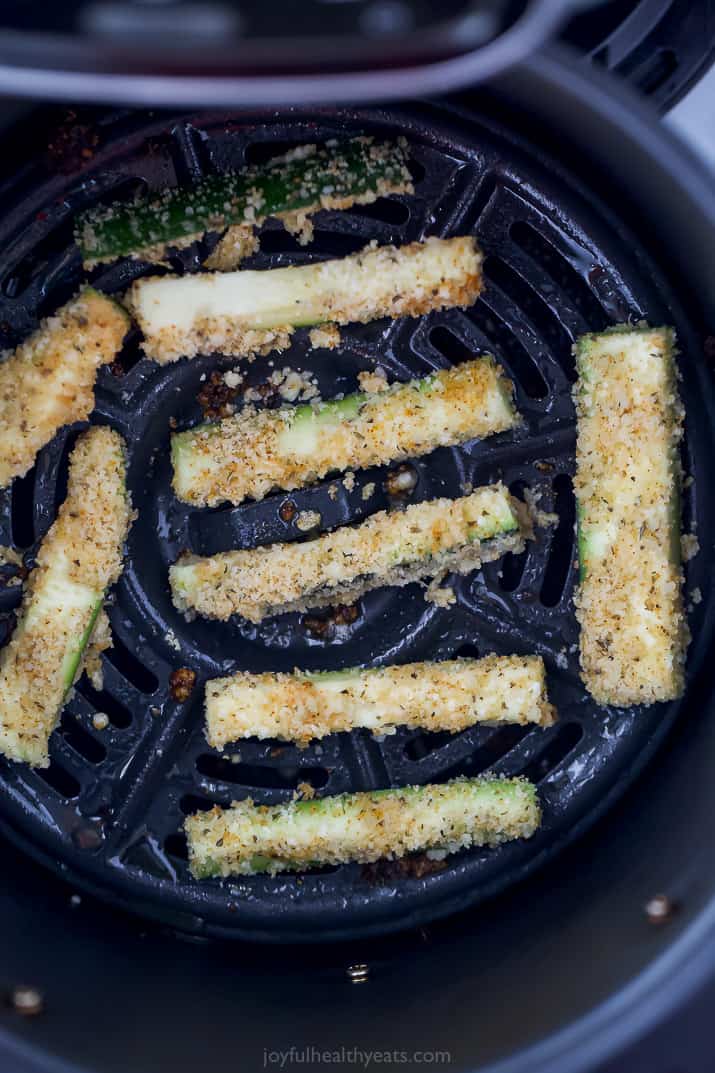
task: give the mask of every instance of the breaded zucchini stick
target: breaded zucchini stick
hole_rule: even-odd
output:
[[[87,418],[94,406],[94,384],[99,366],[114,361],[129,326],[129,316],[119,304],[90,288],[85,288],[79,295],[42,323],[34,333],[0,364],[0,487],[6,486],[16,477],[24,475],[32,466],[37,453],[61,427]]]
[[[398,726],[416,727],[431,731],[460,731],[477,723],[499,723],[552,725],[556,713],[547,698],[544,662],[539,656],[489,656],[485,658],[416,663],[372,669],[354,668],[338,671],[252,674],[246,671],[207,683],[205,707],[207,738],[211,746],[221,749],[228,743],[247,737],[274,738],[303,744],[333,733],[365,728],[379,734],[393,733]]]
[[[181,610],[194,610],[208,618],[227,619],[236,612],[254,623],[275,614],[352,601],[376,586],[401,586],[425,577],[434,577],[450,571],[465,573],[510,551],[521,551],[531,528],[524,507],[499,483],[455,500],[438,499],[409,506],[404,512],[378,512],[357,526],[346,526],[304,543],[275,544],[246,550],[231,551],[204,558],[185,555],[169,569],[174,604]]]
[[[130,507],[125,484],[124,442],[119,434],[106,427],[93,427],[79,438],[71,455],[67,496],[39,549],[35,568],[30,572],[16,628],[10,641],[0,652],[0,751],[10,759],[45,768],[49,763],[47,748],[49,736],[58,720],[65,698],[81,669],[82,660],[93,633],[108,587],[119,578],[122,566],[122,550],[130,520]]]
[[[576,493],[578,508],[578,540],[581,581],[576,610],[581,627],[581,663],[584,682],[598,703],[625,706],[677,698],[683,692],[685,654],[689,636],[683,607],[680,544],[680,466],[678,445],[682,435],[683,411],[678,395],[674,332],[670,328],[619,329],[581,338],[575,348],[579,378],[574,392],[578,418]]]
[[[285,220],[287,226],[300,226],[319,209],[348,209],[353,205],[374,202],[378,197],[413,192],[404,144],[376,142],[370,137],[359,137],[338,144],[301,146],[258,167],[249,167],[241,171],[209,176],[191,188],[175,187],[151,196],[93,209],[79,216],[74,234],[86,268],[125,256],[163,262],[168,248],[185,246],[203,237],[206,232],[230,229],[234,248],[242,235],[245,248],[253,237],[253,229],[270,216]]]
[[[417,316],[440,308],[472,306],[481,291],[481,255],[472,236],[447,239],[431,238],[402,247],[368,248],[353,256],[305,265],[267,270],[152,277],[136,280],[124,298],[144,334],[143,349],[148,357],[163,363],[205,352],[244,356],[284,348],[296,327],[332,323],[366,322],[385,317]]]
[[[511,385],[491,355],[405,383],[394,383],[385,391],[376,394],[356,393],[336,401],[239,414],[215,424],[205,424],[172,436],[173,486],[178,498],[197,506],[215,506],[226,501],[239,505],[248,496],[258,501],[273,489],[291,490],[305,486],[332,471],[363,468],[428,453],[440,446],[453,445],[511,428],[520,420],[513,405]]]
[[[510,840],[530,837],[540,825],[541,816],[535,786],[524,779],[483,778],[456,779],[448,783],[344,794],[315,800],[295,800],[282,805],[256,806],[250,799],[234,803],[230,808],[191,815],[185,821],[191,870],[197,878],[236,874],[271,873],[353,861],[367,863],[383,858],[397,858],[414,851],[431,850],[452,853],[471,846],[494,845]]]

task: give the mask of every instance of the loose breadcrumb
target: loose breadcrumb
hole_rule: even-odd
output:
[[[341,339],[340,331],[338,325],[328,323],[311,329],[309,333],[309,338],[310,344],[313,349],[323,349],[332,350],[339,346]]]
[[[699,553],[700,549],[698,537],[693,533],[681,535],[681,553],[683,561],[687,562],[694,558]]]
[[[260,249],[259,238],[252,225],[236,225],[228,228],[204,263],[205,268],[214,271],[225,272],[234,270],[247,258]]]
[[[375,491],[376,487],[375,482],[367,482],[363,487],[361,493],[361,497],[363,501],[369,500],[373,495]]]
[[[319,511],[311,510],[306,510],[298,513],[295,520],[295,525],[297,529],[303,532],[307,532],[319,527],[322,521],[322,517]]]
[[[370,393],[380,393],[388,390],[389,386],[385,372],[381,368],[377,368],[373,371],[361,371],[358,375],[358,382],[361,390]]]
[[[103,608],[99,613],[86,650],[83,662],[84,670],[92,685],[97,691],[101,691],[104,686],[103,674],[102,653],[112,647],[113,641],[110,622],[106,612]]]
[[[446,608],[456,603],[456,595],[452,586],[442,586],[442,578],[435,578],[425,591],[425,600],[440,608]]]

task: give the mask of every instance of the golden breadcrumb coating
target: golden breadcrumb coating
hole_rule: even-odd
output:
[[[205,709],[208,744],[222,749],[226,744],[246,737],[273,738],[305,744],[313,739],[362,727],[381,734],[393,733],[398,726],[418,727],[428,731],[460,731],[478,722],[552,725],[556,713],[547,698],[544,663],[539,656],[488,656],[480,659],[416,663],[365,670],[359,668],[327,673],[238,673],[230,677],[215,679],[207,684]]]
[[[431,238],[402,247],[371,248],[342,259],[279,269],[140,278],[133,283],[124,299],[144,334],[143,349],[147,356],[161,363],[213,352],[242,357],[284,348],[295,328],[328,322],[339,324],[367,322],[384,317],[418,316],[437,309],[472,306],[480,293],[482,282],[482,256],[471,236],[448,239]]]
[[[412,505],[400,512],[378,512],[357,526],[346,526],[303,543],[277,544],[219,554],[208,558],[184,556],[169,570],[173,599],[179,610],[194,610],[209,618],[227,619],[235,612],[256,623],[268,615],[339,603],[351,603],[361,594],[381,585],[401,585],[452,570],[465,573],[510,551],[522,551],[529,524],[520,505],[501,484],[494,484],[457,500],[439,499]]]
[[[98,618],[106,589],[118,579],[122,566],[122,550],[130,522],[130,505],[126,494],[124,444],[119,434],[106,427],[93,427],[79,438],[71,454],[67,496],[40,546],[36,565],[29,575],[16,628],[9,643],[0,652],[0,751],[14,760],[47,767],[49,761],[47,751],[48,738],[59,717],[64,699],[82,665],[82,658]]]
[[[484,357],[435,374],[418,382],[396,383],[378,393],[353,395],[327,404],[307,404],[296,408],[245,412],[212,425],[206,425],[172,436],[173,486],[178,498],[198,506],[215,506],[225,501],[239,504],[246,498],[260,499],[273,489],[293,490],[316,481],[332,471],[365,468],[421,455],[440,447],[496,433],[515,426],[519,419],[511,401],[511,385],[492,357]]]
[[[37,453],[61,427],[87,418],[94,406],[94,384],[99,366],[112,361],[120,348],[129,325],[128,315],[118,303],[87,287],[79,295],[42,323],[33,334],[0,364],[0,487],[6,486],[16,477],[24,475],[32,466]]]
[[[257,806],[249,799],[188,817],[185,822],[191,868],[196,877],[298,870],[318,864],[336,864],[352,861],[367,863],[383,858],[396,858],[421,849],[451,853],[470,846],[495,845],[511,839],[531,837],[542,819],[534,785],[523,779],[455,779],[442,785],[411,786],[400,789],[356,793],[311,800],[295,800],[282,805]]]
[[[683,693],[685,652],[689,638],[682,597],[683,578],[680,559],[680,467],[678,446],[682,433],[683,411],[678,395],[672,329],[615,330],[581,339],[576,349],[580,378],[575,390],[578,425],[576,489],[579,521],[579,551],[582,579],[576,602],[581,631],[581,663],[584,682],[598,703],[622,706],[674,699]]]

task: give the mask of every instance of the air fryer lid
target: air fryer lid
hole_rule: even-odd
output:
[[[7,849],[0,913],[5,983],[33,983],[45,991],[46,1016],[23,1022],[5,1008],[0,1017],[16,1040],[98,1070],[194,1070],[199,1061],[235,1061],[237,1053],[259,1069],[264,1048],[307,1045],[450,1049],[453,1069],[472,1069],[554,1032],[538,1049],[513,1060],[508,1069],[577,1073],[639,1029],[696,982],[713,925],[712,897],[715,868],[710,850],[712,722],[707,719],[712,679],[702,668],[713,624],[710,580],[696,558],[687,585],[700,584],[703,600],[694,611],[688,694],[667,751],[605,822],[541,873],[475,911],[406,939],[315,949],[248,950],[224,945],[186,945],[85,902],[72,906],[69,888]],[[586,289],[607,314],[609,291],[585,265],[584,248],[625,285],[613,296],[678,325],[683,347],[684,393],[690,416],[687,463],[696,478],[690,506],[702,536],[710,531],[708,458],[712,439],[712,412],[710,374],[701,356],[702,335],[713,308],[711,261],[714,228],[709,186],[688,156],[633,103],[576,70],[540,59],[481,98],[481,116],[433,106],[380,113],[314,113],[297,121],[405,127],[423,157],[457,169],[450,186],[464,195],[439,199],[433,226],[456,227],[463,212],[482,225],[513,187],[556,251],[547,274],[556,309],[587,319],[594,314]],[[131,679],[138,663],[158,678],[161,701],[167,667],[178,658],[144,619],[151,636],[132,638],[129,610],[149,566],[137,570],[136,544],[130,570],[111,615],[127,656],[115,653],[111,681],[146,698],[127,728],[115,725],[105,746],[121,801],[115,825],[81,810],[85,789],[107,787],[101,768],[76,749],[66,729],[54,737],[55,770],[67,763],[81,793],[66,800],[37,774],[10,772],[3,801],[6,832],[46,863],[58,862],[63,875],[124,905],[156,911],[170,922],[205,930],[213,913],[212,893],[193,915],[177,914],[169,890],[183,896],[182,861],[152,836],[162,812],[146,805],[158,790],[173,820],[172,795],[196,781],[197,712],[166,709],[160,722],[148,719],[152,682]],[[17,200],[14,271],[16,320],[9,333],[28,330],[35,310],[54,304],[73,281],[68,225],[52,216],[52,198],[69,196],[63,177],[48,192],[37,157],[4,192]],[[606,756],[604,778],[581,759],[575,793],[558,798],[571,760],[565,752],[541,780],[549,808],[550,845],[566,839],[576,808],[586,807],[584,823],[614,799],[644,760],[674,713],[654,709],[643,734],[634,715],[603,714],[612,729],[625,728],[618,771]],[[510,270],[527,282],[508,295],[505,271],[490,289],[507,295],[490,340],[504,357],[522,352],[550,386],[563,354],[542,326],[531,335],[538,314],[527,274],[541,247],[537,236],[529,260],[517,259]],[[518,592],[541,591],[542,550],[511,590],[483,575],[460,584],[461,600],[490,641],[502,621],[505,641],[522,619]],[[22,533],[48,524],[40,474],[56,487],[57,457],[51,448],[14,512]],[[122,839],[122,815],[147,824],[149,854],[115,868],[101,830]],[[568,701],[574,655],[560,668],[560,648],[544,627],[521,635],[545,653],[552,679],[578,721],[580,708]],[[385,886],[387,903],[425,905],[433,915],[439,875]],[[645,898],[665,888],[682,906],[669,927],[652,931],[640,913]],[[353,633],[316,644],[300,642],[318,666],[329,643],[349,663],[359,644],[381,644],[358,622]],[[107,157],[130,160],[121,137],[147,136],[140,116],[107,122]],[[550,409],[568,432],[553,386],[540,400],[514,371],[531,422]],[[100,391],[103,417],[126,427],[126,403],[106,381]],[[494,177],[480,201],[465,199],[461,173]],[[513,213],[489,253],[516,256]],[[92,699],[74,701],[66,723],[89,730]],[[344,971],[355,960],[369,964],[369,983],[355,988]],[[153,875],[146,862],[163,858],[178,872],[179,882]],[[140,392],[145,374],[140,361],[118,383]],[[628,990],[584,1021],[578,1018],[630,980]],[[525,114],[547,152],[517,134]],[[76,821],[98,831],[100,842],[70,837]],[[258,116],[234,121],[252,137],[269,120]],[[531,761],[528,735],[503,757]],[[272,641],[239,633],[243,644],[257,654]],[[363,355],[374,350],[369,333],[349,341]],[[202,116],[200,129],[221,130],[225,118]],[[145,459],[134,439],[136,493]],[[440,634],[425,630],[422,643],[432,653]],[[568,616],[552,609],[547,619],[562,630]],[[308,877],[309,896],[332,876]],[[186,652],[192,643],[186,624],[177,635]],[[548,622],[537,601],[528,601],[539,624]],[[187,130],[178,116],[164,121],[165,129]],[[32,231],[29,249],[17,234],[22,223]],[[280,934],[287,917],[273,917],[270,934]],[[386,220],[386,236],[410,221]],[[481,612],[496,601],[503,618]],[[70,177],[72,190],[86,190],[79,175]],[[318,232],[337,233],[329,217]],[[185,135],[168,135],[167,152]],[[479,884],[481,862],[467,876]],[[106,174],[101,144],[96,168]],[[226,921],[246,907],[226,908]],[[667,959],[655,960],[677,938]]]
[[[22,1],[4,5],[0,18],[0,93],[22,97],[122,102],[143,105],[241,106],[315,102],[370,101],[429,93],[440,93],[488,78],[533,52],[553,36],[565,17],[598,0],[453,0],[437,5],[418,0],[353,0],[348,4],[331,0],[305,0],[299,5],[279,0],[271,4],[222,0],[189,3],[179,0],[78,0],[31,10]]]

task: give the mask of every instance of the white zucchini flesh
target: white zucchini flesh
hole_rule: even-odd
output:
[[[370,248],[346,258],[285,268],[142,278],[135,281],[124,298],[144,334],[143,348],[147,356],[161,363],[211,352],[242,356],[284,348],[292,331],[297,327],[330,323],[366,322],[384,317],[417,316],[436,309],[471,306],[481,292],[481,254],[471,236],[448,239],[431,238],[399,248],[392,247]]]
[[[249,737],[272,738],[303,744],[329,734],[363,728],[379,734],[393,733],[398,726],[416,727],[429,731],[460,731],[477,723],[552,725],[556,713],[547,698],[544,663],[539,656],[490,656],[481,659],[415,663],[371,669],[355,668],[331,672],[259,673],[242,672],[207,683],[205,706],[207,739],[211,746],[221,749],[230,742]]]
[[[124,442],[116,432],[105,427],[95,427],[80,436],[71,454],[67,496],[39,549],[36,566],[30,573],[16,628],[8,644],[0,652],[0,751],[10,759],[41,767],[48,766],[48,741],[68,693],[81,670],[82,661],[99,615],[107,588],[120,576],[122,561],[122,547],[128,530],[130,510],[125,483]]]
[[[539,827],[541,816],[535,786],[524,779],[481,778],[453,780],[444,784],[355,793],[269,806],[255,806],[250,799],[187,817],[185,824],[191,869],[197,878],[236,874],[271,873],[353,861],[365,863],[423,850],[445,855],[471,846],[494,845],[510,840],[530,837]]]
[[[0,487],[6,486],[16,477],[24,475],[33,465],[37,453],[63,426],[87,419],[94,406],[94,385],[99,366],[114,360],[129,326],[129,317],[120,304],[87,287],[70,302],[44,321],[33,334],[0,364]]]
[[[380,585],[404,585],[421,578],[439,576],[451,570],[465,573],[506,553],[523,549],[525,536],[531,535],[529,521],[523,507],[502,484],[489,485],[457,500],[439,499],[412,505],[402,512],[378,512],[357,526],[345,526],[307,542],[279,544],[223,553],[209,557],[183,556],[169,570],[174,603],[182,611],[196,611],[203,616],[225,620],[236,613],[256,623],[268,615],[349,601]]]
[[[682,435],[683,411],[678,395],[674,334],[670,328],[618,329],[582,338],[575,346],[579,379],[574,392],[578,419],[576,489],[581,583],[577,596],[582,674],[587,687],[598,703],[622,706],[674,699],[683,692],[685,652],[689,638],[683,604],[680,547],[680,481],[679,441]]]
[[[258,501],[275,488],[290,490],[305,486],[333,471],[364,468],[423,454],[442,446],[453,445],[513,428],[520,420],[512,402],[512,387],[492,357],[485,356],[407,383],[396,383],[380,393],[357,393],[329,402],[242,413],[215,424],[205,424],[172,436],[173,486],[178,498],[197,506],[215,506],[223,502],[238,504],[250,497]]]

